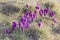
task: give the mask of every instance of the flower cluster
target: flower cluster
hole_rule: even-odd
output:
[[[37,11],[38,9],[39,13],[40,16],[45,15],[43,16],[49,15],[49,17],[53,17],[55,13],[53,12],[55,11],[49,11],[49,8],[43,8],[45,9],[39,8],[41,7],[37,5],[35,8],[34,12],[33,13],[31,9],[29,12],[28,8],[28,4],[26,4],[26,10],[23,16],[20,17],[20,21],[18,23],[19,28],[20,27],[23,32],[24,30],[24,28],[28,28],[31,21],[34,21],[36,18]],[[15,30],[16,26],[16,22],[12,22],[12,29]],[[38,21],[37,24],[39,27],[43,24],[42,23],[41,21]],[[56,19],[54,19],[53,20],[56,24]],[[7,30],[9,29],[5,29]],[[5,31],[7,32],[9,31]]]

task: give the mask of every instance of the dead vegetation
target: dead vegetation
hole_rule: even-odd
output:
[[[14,13],[14,14],[20,11],[20,8],[17,7],[11,4],[7,3],[0,3],[0,12],[1,12],[6,15],[12,14],[11,15]]]

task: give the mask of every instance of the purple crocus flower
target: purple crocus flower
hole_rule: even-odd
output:
[[[52,11],[49,13],[50,18],[51,17],[53,17],[55,13]]]
[[[18,24],[22,31],[24,31],[23,24],[20,22],[18,22]]]
[[[43,10],[41,8],[39,11],[40,16],[42,16],[43,12]]]
[[[54,18],[52,19],[55,24],[57,22],[56,19],[56,18]]]
[[[35,9],[34,13],[36,14],[37,13]]]
[[[27,23],[25,23],[25,28],[28,28],[29,24]]]
[[[45,8],[44,11],[44,15],[45,17],[48,12],[48,8]]]
[[[16,21],[12,22],[12,29],[14,30],[16,27],[16,22],[14,22]]]
[[[31,19],[30,17],[27,17],[27,21],[28,23],[32,20]]]
[[[25,16],[21,16],[20,20],[21,18],[21,20],[25,19]]]
[[[33,18],[37,17],[36,16],[36,12],[37,13],[35,9],[33,16],[32,14]]]
[[[30,11],[29,16],[32,17],[32,11]]]
[[[19,27],[22,27],[22,23],[20,22],[18,22]]]
[[[32,11],[30,11],[29,15],[31,18],[33,20],[36,14],[36,12],[33,16]]]
[[[25,19],[28,15],[28,13],[24,14],[24,15]]]
[[[9,33],[9,28],[6,28],[5,31],[7,33]]]
[[[39,9],[40,7],[38,5],[34,8]]]
[[[28,4],[26,4],[26,8],[28,8]]]
[[[38,24],[39,27],[42,25],[40,21],[36,23]]]
[[[22,32],[25,30],[23,29],[25,28],[21,27]]]
[[[23,15],[20,19],[21,22],[26,21],[26,17],[24,16]]]
[[[28,28],[28,23],[26,22],[22,25],[26,28]]]
[[[27,10],[24,15],[25,16],[27,17],[29,13],[28,10]]]
[[[33,16],[34,19],[36,17],[36,13],[34,13]]]

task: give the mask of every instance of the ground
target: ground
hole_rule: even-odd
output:
[[[60,40],[60,1],[59,0],[28,0],[26,1],[26,0],[0,0],[0,3],[7,3],[7,4],[11,4],[13,5],[20,9],[19,12],[13,13],[13,14],[11,14],[8,16],[8,15],[3,14],[2,12],[0,12],[0,40],[34,40],[35,39],[35,40]],[[27,4],[32,8],[30,8],[31,10],[34,11],[34,8],[36,6],[36,4],[40,5],[42,9],[44,6],[42,5],[42,3],[44,4],[44,3],[46,3],[46,2],[51,2],[51,4],[53,4],[55,6],[53,8],[54,11],[56,11],[55,17],[56,17],[57,23],[52,22],[52,20],[47,16],[47,18],[49,18],[49,19],[44,19],[44,16],[43,17],[40,17],[38,13],[36,17],[38,19],[40,18],[42,19],[42,26],[41,27],[38,27],[37,23],[35,21],[33,21],[34,22],[29,25],[29,28],[27,29],[23,32],[21,31],[21,29],[18,28],[12,32],[11,34],[13,34],[13,35],[7,34],[5,33],[5,29],[6,27],[11,27],[11,25],[13,21],[16,21],[17,22],[19,21],[20,16],[21,16],[25,13],[22,12],[22,9]],[[34,34],[35,38],[32,36],[31,37],[27,37],[32,34],[33,35]],[[37,36],[39,35],[40,37],[36,37],[36,33],[38,33],[38,35]],[[1,9],[1,7],[0,8]],[[37,32],[35,33],[35,32]],[[30,34],[30,33],[32,33]],[[18,23],[17,24],[18,24]],[[30,30],[30,31],[29,30]],[[31,38],[32,37],[32,38]],[[35,39],[36,38],[36,39]]]

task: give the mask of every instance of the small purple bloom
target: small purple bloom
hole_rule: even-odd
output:
[[[28,10],[27,10],[24,15],[28,16],[29,13]]]
[[[26,21],[26,17],[24,16],[23,15],[20,19],[21,22]]]
[[[5,31],[7,33],[9,33],[9,28],[6,28]]]
[[[21,24],[21,23],[19,22],[18,24],[20,28]]]
[[[34,19],[36,16],[35,12],[33,15]]]
[[[23,26],[26,28],[28,28],[28,23],[26,21]]]
[[[28,15],[24,14],[25,19]]]
[[[28,28],[29,24],[27,23],[25,23],[25,28]]]
[[[37,23],[39,27],[41,26],[41,22],[40,21],[38,22]]]
[[[50,18],[51,17],[53,17],[55,13],[52,11],[49,13]]]
[[[24,18],[25,20],[25,16],[21,16],[22,21]]]
[[[32,17],[32,11],[30,11],[29,16]]]
[[[16,27],[16,22],[12,22],[12,29],[14,30]]]
[[[32,13],[31,9],[30,12],[31,13]]]
[[[43,10],[41,8],[39,11],[40,16],[42,16],[43,12]]]
[[[36,13],[37,13],[35,9],[33,16],[35,18],[36,17]]]
[[[53,22],[56,23],[56,18],[53,18]]]
[[[21,30],[24,31],[24,29],[25,28],[21,27]]]
[[[24,15],[25,19],[28,15],[28,13],[24,14]]]
[[[44,11],[44,15],[45,17],[48,12],[48,8],[45,8]]]
[[[36,14],[37,13],[35,9],[34,13]]]
[[[26,8],[28,8],[28,4],[26,4]]]
[[[39,6],[34,7],[37,9],[39,9]]]
[[[18,22],[19,27],[22,27],[22,23],[20,22]]]
[[[28,23],[32,20],[31,19],[30,17],[27,17],[27,21]]]

